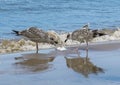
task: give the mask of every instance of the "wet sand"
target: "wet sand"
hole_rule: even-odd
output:
[[[17,53],[7,54],[0,55],[0,85],[57,85],[91,85],[119,85],[120,83],[120,67],[119,69],[120,64],[119,59],[120,61],[120,46],[119,41],[111,41],[113,42],[99,43],[91,43],[89,46],[89,56],[87,57],[85,57],[85,47],[84,43],[80,48],[79,50],[80,52],[80,56],[78,56],[78,55],[74,49],[77,46],[67,47],[67,50],[63,51],[60,51],[52,49],[47,49],[41,50],[40,49],[39,54],[35,54],[34,51],[24,52]]]
[[[101,42],[97,42],[89,43],[89,50],[100,51],[106,51],[118,49],[120,48],[120,41],[118,40],[114,41],[109,41]],[[77,47],[80,49],[78,50],[85,50],[86,48],[86,44],[84,43],[80,45],[75,45],[67,46],[65,46],[69,48],[67,49],[73,49]]]

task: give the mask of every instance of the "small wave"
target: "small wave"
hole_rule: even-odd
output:
[[[16,41],[14,40],[2,40],[0,44],[0,53],[10,53],[22,51],[26,51],[35,50],[36,49],[36,45],[35,47],[36,44],[33,42],[29,40],[27,40],[21,39]],[[39,43],[40,47],[40,49],[43,49],[53,47],[52,45],[47,44]]]
[[[101,36],[102,37],[97,37],[92,40],[92,42],[100,42],[107,41],[120,40],[120,29],[116,30],[113,34],[109,35]]]

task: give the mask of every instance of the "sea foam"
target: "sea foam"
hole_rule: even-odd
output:
[[[97,37],[92,40],[92,42],[100,42],[107,41],[120,40],[120,29],[116,30],[113,34],[109,35],[101,36],[102,37]]]

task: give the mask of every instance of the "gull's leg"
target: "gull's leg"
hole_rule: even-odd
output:
[[[77,53],[80,58],[79,48],[78,46],[76,49],[76,51]]]
[[[80,56],[79,49],[79,47],[75,47],[77,48],[73,49],[73,53],[75,51],[78,55],[79,56]],[[73,38],[72,41],[73,43]]]
[[[79,47],[77,47],[74,49],[75,51],[78,55],[80,58]]]
[[[38,42],[36,42],[36,53],[38,53]]]
[[[57,46],[58,48],[57,44],[54,43],[55,49],[56,54],[57,52]]]
[[[88,57],[88,41],[86,41],[86,46],[87,44],[86,49],[86,57]]]

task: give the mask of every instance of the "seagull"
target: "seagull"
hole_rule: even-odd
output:
[[[55,45],[58,43],[58,42],[54,40],[54,38],[48,35],[48,33],[41,29],[39,29],[36,27],[31,27],[28,29],[20,31],[12,30],[17,36],[23,36],[36,43],[36,53],[38,53],[38,43],[49,43]]]
[[[89,29],[89,23],[85,25],[81,28],[83,29],[78,29],[74,31],[70,34],[70,32],[67,36],[67,37],[64,42],[67,42],[68,38],[69,39],[75,40],[80,42],[80,44],[84,42],[86,42],[86,46],[87,44],[86,49],[86,56],[88,56],[88,42],[92,40],[94,38],[100,36],[107,35],[103,33],[99,33],[98,30],[93,30]],[[78,48],[76,49],[77,51],[78,53]]]

